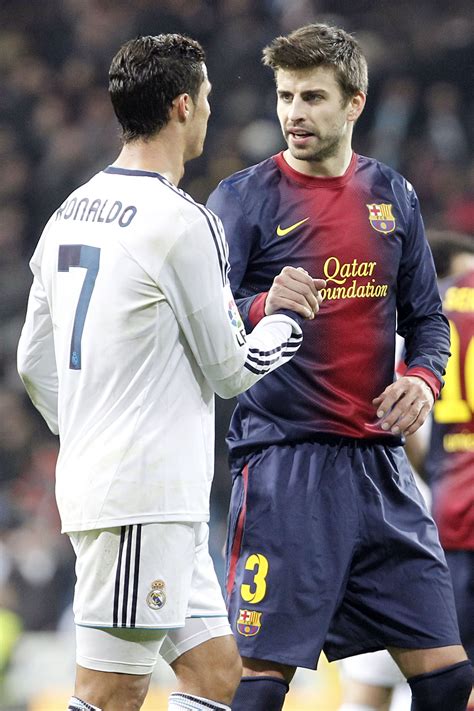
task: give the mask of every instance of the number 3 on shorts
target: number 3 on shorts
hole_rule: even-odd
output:
[[[261,554],[251,554],[247,559],[245,566],[246,570],[254,571],[253,585],[242,584],[240,591],[242,599],[247,602],[255,604],[260,602],[266,596],[266,578],[269,568],[269,564],[267,558]]]

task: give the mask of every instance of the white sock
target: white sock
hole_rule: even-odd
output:
[[[339,707],[339,711],[377,711],[377,708],[371,705],[361,704],[355,703],[344,703]]]
[[[231,711],[230,707],[211,700],[188,694],[175,692],[170,695],[168,705],[168,711]]]
[[[103,711],[95,706],[78,698],[74,696],[70,699],[67,711]]]

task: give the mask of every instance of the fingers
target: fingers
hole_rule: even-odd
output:
[[[318,278],[314,279],[313,278],[313,283],[316,289],[319,290],[325,288],[326,284],[326,280]]]
[[[421,427],[429,413],[430,407],[425,403],[421,403],[417,400],[408,405],[408,398],[402,398],[392,410],[386,420],[382,422],[382,429],[390,432],[395,435],[404,435],[411,434]]]
[[[416,432],[423,424],[426,420],[430,412],[431,407],[425,405],[420,412],[417,419],[409,426],[403,430],[403,434],[407,436],[412,434]]]
[[[380,420],[381,430],[390,431],[393,435],[409,435],[417,431],[425,421],[432,407],[434,400],[431,390],[421,378],[408,376],[400,379],[386,388],[382,394],[372,401],[377,410],[377,416]]]
[[[265,303],[265,313],[269,315],[282,308],[293,310],[306,318],[312,319],[316,314],[322,301],[320,289],[324,288],[326,282],[321,279],[313,279],[302,267],[296,268],[287,266],[283,268],[282,272],[275,277]]]

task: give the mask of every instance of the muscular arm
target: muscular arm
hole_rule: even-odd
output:
[[[410,435],[417,431],[425,421],[443,384],[443,377],[449,355],[450,338],[448,321],[443,314],[432,256],[424,234],[423,224],[416,196],[411,188],[409,192],[411,214],[411,228],[406,240],[397,283],[398,332],[405,340],[407,370],[400,379],[386,388],[373,402],[383,429],[398,434]]]

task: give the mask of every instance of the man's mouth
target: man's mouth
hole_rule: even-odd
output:
[[[292,136],[296,138],[306,138],[311,136],[314,135],[313,133],[301,128],[293,128],[288,130],[288,133]]]
[[[304,129],[298,128],[293,128],[288,130],[288,137],[292,144],[297,147],[302,147],[306,145],[314,136],[314,134]]]

